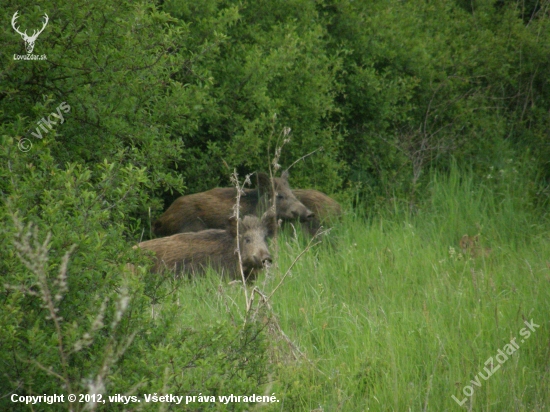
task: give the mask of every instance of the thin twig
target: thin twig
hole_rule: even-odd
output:
[[[242,257],[240,247],[240,236],[239,232],[240,220],[240,199],[243,192],[243,189],[239,182],[237,172],[235,168],[231,176],[231,180],[237,191],[236,198],[236,202],[234,206],[233,205],[234,211],[233,216],[236,220],[236,236],[237,246],[236,251],[238,256],[239,268],[243,285],[244,292],[247,311],[248,313],[249,300],[248,296],[248,292],[246,288],[246,278],[244,272],[242,261]],[[245,176],[245,180],[243,184],[250,183],[250,174]],[[245,325],[246,323],[246,317],[245,319]]]
[[[313,151],[301,157],[292,163],[285,171],[287,171],[297,163],[302,160],[312,155],[318,151],[319,151],[323,150],[323,146],[321,146]]]
[[[289,267],[283,276],[278,284],[270,294],[267,298],[269,300],[284,281],[287,276],[289,275],[291,270],[296,263],[301,257],[304,253],[305,253],[312,247],[323,242],[319,241],[315,243],[313,245],[312,243],[314,239],[315,241],[316,236],[315,236],[311,238],[306,247],[294,260]]]

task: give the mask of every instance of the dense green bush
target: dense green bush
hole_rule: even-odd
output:
[[[229,183],[228,175],[235,166],[241,172],[267,169],[269,147],[272,155],[279,131],[288,126],[293,133],[281,159],[283,166],[320,147],[324,150],[295,165],[294,185],[315,186],[330,192],[345,188],[362,195],[372,204],[381,198],[417,196],[426,182],[426,167],[447,168],[451,156],[483,173],[493,164],[530,148],[547,180],[549,87],[547,82],[549,21],[547,9],[534,5],[520,8],[513,2],[478,2],[472,6],[451,0],[430,4],[423,2],[268,2],[240,3],[211,1],[197,5],[185,0],[169,0],[158,5],[102,2],[56,6],[47,2],[36,8],[27,7],[18,20],[23,27],[31,27],[49,9],[50,25],[39,38],[37,49],[48,53],[48,60],[30,63],[8,59],[15,52],[22,53],[23,43],[10,27],[2,27],[3,57],[8,63],[2,74],[3,135],[29,137],[37,150],[47,146],[58,163],[117,161],[147,168],[152,181],[149,188],[153,213],[160,211],[159,194],[168,202],[174,198],[173,190],[194,192]],[[66,122],[40,140],[30,136],[38,120],[65,101],[72,107]]]
[[[157,195],[170,188],[184,189],[184,183],[172,168],[182,154],[183,143],[172,135],[173,128],[183,129],[189,94],[197,94],[171,78],[184,57],[174,53],[175,44],[184,43],[185,27],[153,6],[103,2],[91,4],[79,2],[58,6],[46,2],[35,8],[21,6],[19,25],[28,27],[46,11],[51,19],[47,29],[41,36],[34,51],[47,53],[48,61],[35,62],[10,60],[13,53],[22,53],[22,42],[10,27],[2,28],[2,58],[9,62],[2,70],[0,180],[3,248],[0,253],[2,288],[0,317],[1,409],[15,410],[8,394],[135,393],[138,388],[145,393],[167,391],[209,395],[252,392],[263,382],[265,371],[263,336],[253,325],[243,330],[241,324],[221,319],[183,329],[178,321],[176,304],[164,311],[172,317],[151,318],[151,307],[166,300],[153,295],[150,290],[175,289],[150,276],[130,276],[125,269],[126,262],[146,262],[130,248],[143,236],[149,236],[150,216],[159,212],[162,203]],[[40,140],[33,135],[39,119],[55,112],[61,104],[70,106],[62,124],[58,121]],[[24,137],[33,144],[27,152],[18,149],[18,141]],[[23,226],[30,224],[37,230],[30,238]],[[66,267],[62,262],[66,252],[71,251]],[[40,253],[36,251],[37,244],[44,244]],[[86,404],[74,405],[81,410]]]
[[[357,186],[371,204],[374,195],[390,197],[416,193],[419,184],[426,183],[425,169],[435,166],[447,171],[450,155],[463,164],[470,164],[481,174],[491,166],[535,146],[539,151],[535,160],[548,180],[548,78],[543,67],[548,67],[549,21],[546,9],[540,11],[525,25],[515,2],[495,6],[490,2],[477,2],[469,13],[452,1],[432,3],[418,2],[356,2],[340,1],[328,6],[330,46],[337,50],[343,47],[346,52],[340,82],[343,92],[336,97],[342,112],[346,138],[341,153],[349,168],[347,179],[352,187]]]
[[[167,284],[167,280],[148,275],[135,276],[126,272],[125,262],[146,262],[135,254],[125,237],[128,231],[123,223],[127,212],[133,208],[139,191],[132,189],[147,181],[144,172],[131,167],[117,168],[112,164],[102,163],[94,170],[75,164],[68,164],[64,170],[52,165],[52,158],[43,154],[37,158],[40,166],[13,164],[6,174],[12,194],[3,211],[2,237],[6,240],[0,261],[3,289],[0,316],[0,362],[3,366],[0,390],[4,395],[15,392],[20,395],[66,393],[140,394],[166,391],[192,395],[220,395],[253,392],[265,379],[266,369],[264,339],[260,329],[252,322],[248,328],[224,318],[182,327],[190,318],[180,320],[179,307],[166,298],[180,288],[181,282]],[[0,402],[4,410],[15,410],[9,396],[3,396]],[[161,304],[166,307],[161,316],[151,317],[151,309]],[[36,232],[24,229],[21,220],[35,224]],[[59,405],[53,405],[50,410],[59,410]],[[94,173],[102,179],[93,181]],[[67,262],[62,257],[70,251]]]

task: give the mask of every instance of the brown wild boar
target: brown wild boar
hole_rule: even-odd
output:
[[[236,188],[215,188],[207,191],[179,197],[172,204],[153,224],[153,231],[156,236],[169,236],[177,233],[192,232],[208,229],[222,229],[226,226],[228,217],[233,214],[233,207],[236,201]],[[280,178],[273,178],[273,186],[268,175],[258,172],[258,189],[246,189],[240,200],[240,215],[254,215],[258,216],[272,204],[274,185],[276,200],[276,219],[306,221],[314,217],[313,212],[302,204],[291,191],[288,181],[288,172],[284,171]]]
[[[164,270],[175,271],[176,275],[185,274],[192,276],[204,273],[205,268],[209,265],[232,279],[241,279],[237,250],[237,224],[239,233],[239,242],[244,273],[248,280],[254,280],[259,272],[266,264],[271,263],[271,258],[267,244],[267,237],[273,234],[275,222],[273,212],[267,211],[260,220],[255,216],[246,216],[237,222],[236,218],[230,218],[226,230],[212,229],[191,233],[182,233],[142,242],[135,246],[144,249],[154,251],[156,256],[156,262],[152,271],[159,274]]]
[[[313,189],[293,189],[292,191],[298,200],[314,213],[314,217],[306,222],[302,222],[302,227],[313,236],[317,232],[321,225],[325,225],[340,218],[342,211],[340,204],[324,193]]]

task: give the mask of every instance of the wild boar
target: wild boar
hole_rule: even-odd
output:
[[[314,213],[315,216],[307,221],[302,223],[302,228],[312,236],[320,229],[321,225],[330,224],[341,217],[342,211],[340,204],[324,193],[313,189],[293,189],[292,191],[298,200]]]
[[[186,274],[190,276],[202,274],[209,265],[216,270],[233,279],[241,279],[237,250],[237,227],[238,225],[239,242],[244,273],[248,280],[254,280],[261,269],[272,260],[268,249],[267,238],[273,234],[276,224],[273,211],[267,211],[260,220],[257,216],[246,216],[238,221],[233,217],[229,219],[226,230],[216,229],[210,229],[197,232],[176,234],[171,236],[141,242],[136,247],[153,251],[156,256],[156,262],[152,272],[159,273],[165,270],[175,271],[176,275]]]
[[[228,216],[232,215],[237,193],[235,188],[215,188],[208,191],[179,197],[172,204],[153,224],[153,231],[156,236],[169,236],[177,233],[194,232],[207,229],[223,229],[226,225]],[[285,171],[280,178],[273,178],[273,186],[270,177],[263,173],[258,173],[258,189],[245,189],[240,201],[240,215],[254,215],[258,216],[272,204],[273,195],[275,198],[276,213],[277,219],[306,221],[314,217],[314,213],[300,202],[292,192],[288,182],[288,172]]]

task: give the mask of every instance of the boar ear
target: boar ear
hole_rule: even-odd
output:
[[[236,237],[237,235],[237,227],[240,221],[236,216],[232,216],[228,219],[227,228],[228,231],[232,237]]]
[[[271,206],[265,213],[264,213],[261,219],[261,222],[264,227],[266,227],[268,237],[272,237],[275,233],[277,227],[277,223],[276,214]]]
[[[259,189],[261,193],[270,192],[271,192],[272,189],[271,180],[267,174],[262,172],[258,172],[257,175],[258,189]]]
[[[281,176],[281,179],[288,181],[289,175],[288,169],[287,169],[285,170],[284,170]]]

